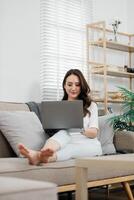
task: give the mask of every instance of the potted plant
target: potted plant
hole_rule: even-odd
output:
[[[109,119],[110,123],[110,124],[113,128],[113,129],[115,132],[120,131],[124,131],[122,130],[134,132],[134,92],[131,91],[123,87],[119,87],[120,92],[122,93],[123,99],[124,99],[123,104],[121,108],[121,114],[117,115],[114,116]]]

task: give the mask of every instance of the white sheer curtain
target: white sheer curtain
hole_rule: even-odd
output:
[[[41,100],[58,100],[62,98],[62,81],[66,71],[72,68],[79,68],[84,74],[86,78],[87,76],[86,53],[86,33],[85,24],[92,22],[92,0],[40,0],[40,33],[41,31],[40,40],[40,67],[41,95]]]

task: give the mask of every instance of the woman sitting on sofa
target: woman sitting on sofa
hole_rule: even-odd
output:
[[[74,133],[70,131],[66,130],[61,130],[48,139],[44,146],[40,151],[36,151],[29,149],[25,146],[23,144],[19,144],[18,147],[21,154],[27,158],[28,158],[30,164],[35,165],[37,165],[41,163],[45,163],[57,161],[68,160],[68,159],[81,157],[88,156],[92,156],[101,155],[102,153],[101,145],[97,138],[98,126],[98,111],[96,103],[92,102],[89,96],[90,90],[90,89],[81,71],[77,69],[70,69],[66,74],[63,81],[63,87],[64,93],[63,100],[73,101],[76,100],[83,100],[83,108],[84,114],[83,112],[84,131],[82,132]]]

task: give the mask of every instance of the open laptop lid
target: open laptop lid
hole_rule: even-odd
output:
[[[70,101],[66,101],[66,100],[64,101],[45,101],[41,103],[41,108],[40,106],[41,111],[41,115],[42,123],[44,129],[71,129],[69,128],[79,129],[83,128],[83,102],[80,100]]]

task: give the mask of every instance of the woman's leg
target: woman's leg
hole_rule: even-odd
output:
[[[57,152],[57,160],[60,161],[67,160],[75,158],[83,157],[94,156],[102,155],[102,151],[100,142],[93,140],[95,141],[89,139],[89,142],[88,140],[84,142],[80,143],[71,143],[66,145],[66,147],[58,151]]]
[[[55,140],[51,138],[49,138],[46,143],[40,151],[40,157],[39,155],[40,161],[40,162],[45,163],[49,162],[53,162],[57,160],[56,152],[60,149],[60,144]],[[52,152],[52,154],[49,154],[48,156],[48,152]]]
[[[21,154],[27,158],[28,158],[29,162],[29,164],[36,165],[40,164],[42,161],[42,163],[53,162],[57,160],[56,152],[64,146],[70,141],[70,137],[67,132],[67,131],[62,130],[60,131],[50,138],[48,139],[46,143],[40,151],[36,151],[29,149],[25,146],[23,144],[19,144],[18,147],[19,150]]]
[[[70,136],[67,131],[63,130],[59,130],[61,131],[58,131],[55,135],[48,139],[46,143],[42,149],[41,150],[40,156],[41,162],[45,163],[49,162],[53,162],[57,160],[57,154],[56,152],[65,147],[70,141]],[[46,152],[49,150],[53,151],[53,155],[52,155],[48,157],[48,153]]]

